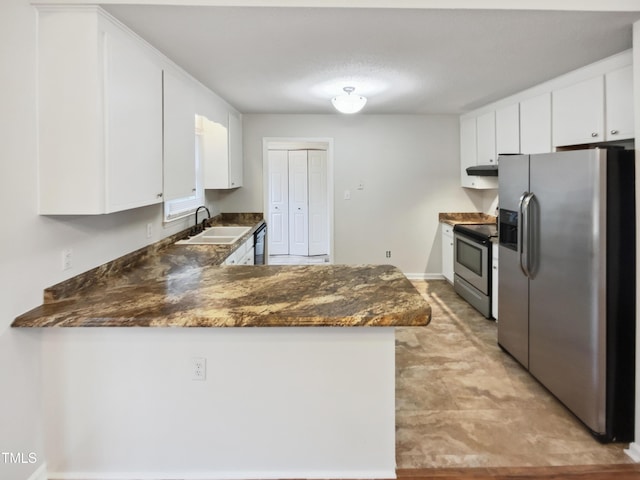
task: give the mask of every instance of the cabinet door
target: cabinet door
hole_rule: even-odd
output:
[[[228,188],[229,171],[228,152],[228,132],[225,126],[207,119],[203,119],[203,155],[204,189],[224,189]]]
[[[474,187],[473,183],[474,177],[467,175],[466,168],[468,167],[477,165],[477,153],[476,130],[476,118],[461,118],[460,123],[460,150],[461,172],[461,185],[464,187]]]
[[[195,122],[195,99],[193,86],[188,79],[169,70],[165,70],[163,78],[164,112],[164,200],[171,200],[193,196],[196,192]]]
[[[491,111],[476,118],[477,142],[477,165],[488,165],[496,163],[496,121],[495,112]]]
[[[328,215],[326,151],[316,150],[308,150],[308,188],[309,230],[309,255],[325,255],[329,253],[328,242]]]
[[[105,33],[105,52],[106,56],[105,91],[106,117],[105,121],[106,171],[106,213],[162,202],[162,72],[160,66],[153,61],[148,54],[124,33]]]
[[[524,154],[547,153],[552,152],[551,131],[551,93],[545,93],[520,102],[520,151]]]
[[[513,105],[496,110],[496,155],[507,154],[520,153],[520,141],[519,104]]]
[[[453,284],[454,278],[454,258],[453,235],[453,227],[445,223],[442,223],[442,272],[444,277],[449,283]]]
[[[461,187],[480,189],[494,189],[498,188],[498,184],[497,177],[491,177],[468,175],[465,169],[470,166],[475,166],[481,163],[478,156],[478,148],[477,119],[473,117],[460,118],[460,143]],[[487,131],[483,127],[482,132]],[[495,151],[495,141],[493,148]],[[486,160],[484,164],[489,163]]]
[[[598,76],[558,90],[553,92],[552,118],[553,138],[553,146],[575,145],[604,141],[604,76]]]
[[[308,177],[307,150],[302,151],[289,151],[289,216],[290,220],[289,237],[289,253],[293,255],[300,255],[305,256],[309,255],[309,241],[308,236],[309,232],[308,217]]]
[[[229,169],[228,188],[234,188],[241,187],[243,183],[243,156],[242,133],[242,118],[234,113],[230,112],[228,116],[229,151],[228,153]]]
[[[269,187],[268,226],[269,232],[268,237],[268,250],[269,254],[281,255],[289,253],[289,195],[288,172],[288,151],[284,150],[270,150],[268,153]]]
[[[618,140],[629,139],[634,137],[633,86],[633,68],[632,65],[607,73],[605,77],[606,107],[606,141]]]

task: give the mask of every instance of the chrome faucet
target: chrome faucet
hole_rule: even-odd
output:
[[[209,209],[204,205],[201,205],[196,209],[195,214],[195,222],[194,226],[191,230],[192,234],[196,234],[199,233],[204,230],[205,226],[205,222],[211,218]],[[207,213],[207,218],[203,220],[201,225],[198,224],[198,214],[201,209],[205,209]]]

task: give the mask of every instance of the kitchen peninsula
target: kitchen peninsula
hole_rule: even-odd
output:
[[[218,266],[234,247],[171,244],[147,254],[135,267],[99,269],[105,275],[98,280],[76,281],[76,285],[91,284],[75,292],[63,286],[49,290],[43,305],[17,318],[13,324],[21,334],[36,334],[42,337],[43,391],[46,457],[50,478],[394,478],[395,472],[395,326],[422,326],[430,322],[430,307],[399,270],[389,265],[269,266]],[[194,364],[204,365],[204,371],[195,375]]]

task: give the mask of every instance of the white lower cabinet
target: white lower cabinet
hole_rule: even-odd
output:
[[[453,231],[453,227],[450,225],[445,223],[441,223],[442,231],[442,273],[444,277],[449,283],[453,284],[454,278],[454,254]]]
[[[250,236],[246,241],[225,259],[222,265],[254,265],[254,237]]]
[[[498,273],[499,270],[498,265],[499,257],[499,253],[498,242],[492,244],[492,262],[491,266],[492,270],[491,285],[492,283],[491,303],[491,307],[492,317],[498,320],[498,283],[499,278]]]
[[[38,10],[38,84],[39,160],[39,214],[105,214],[162,202],[163,193],[162,132],[162,68],[160,59],[150,47],[99,8],[67,9],[44,7]]]

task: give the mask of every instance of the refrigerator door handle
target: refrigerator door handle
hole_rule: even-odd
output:
[[[523,204],[529,193],[525,191],[520,197],[518,206],[517,227],[518,236],[517,241],[517,253],[519,261],[520,267],[525,276],[529,276],[527,270],[522,261],[523,255],[523,242],[524,238],[523,233],[523,214],[524,216],[523,208]]]
[[[527,193],[522,200],[521,209],[523,219],[522,222],[523,230],[522,228],[520,263],[521,269],[527,277],[531,278],[530,265],[530,247],[529,243],[530,237],[530,202],[534,197],[534,193]]]

